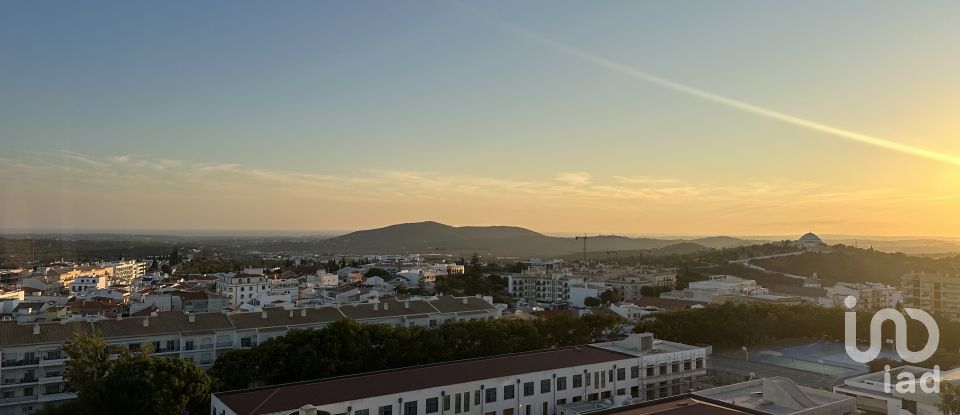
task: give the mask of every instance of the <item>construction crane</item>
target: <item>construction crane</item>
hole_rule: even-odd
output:
[[[585,266],[587,263],[587,242],[589,238],[585,233],[583,236],[577,236],[576,235],[575,240],[583,240],[583,262]]]

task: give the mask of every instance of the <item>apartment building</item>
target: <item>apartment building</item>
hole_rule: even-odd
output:
[[[245,273],[226,273],[218,275],[216,288],[218,293],[225,298],[230,306],[239,306],[245,304],[259,304],[261,296],[268,296],[271,290],[271,286],[263,274]]]
[[[690,391],[697,378],[706,374],[706,349],[654,339],[651,333],[633,335],[620,341],[489,357],[362,374],[292,384],[213,394],[211,398],[211,413],[218,415],[261,414],[292,414],[303,408],[331,414],[364,415],[436,415],[451,414],[478,415],[555,415],[559,406],[569,402],[592,401],[628,396],[641,401],[683,394]]]
[[[516,274],[508,276],[508,292],[515,297],[537,302],[559,304],[567,304],[571,301],[570,286],[583,284],[583,279],[566,273],[555,272],[553,273],[528,273]]]
[[[155,312],[143,317],[116,318],[85,321],[59,321],[20,325],[14,321],[0,321],[0,415],[19,415],[28,414],[51,402],[75,398],[62,379],[67,357],[60,348],[75,332],[99,332],[110,346],[125,345],[135,350],[145,343],[153,345],[154,354],[176,356],[191,359],[203,368],[211,368],[217,356],[228,350],[254,347],[271,338],[284,335],[290,330],[320,328],[334,321],[348,317],[365,324],[388,324],[396,326],[434,326],[454,321],[498,319],[502,312],[483,298],[446,296],[437,298],[404,301],[388,300],[378,303],[352,306],[305,308],[289,310],[270,308],[261,312],[211,313]]]
[[[120,261],[103,263],[102,267],[110,269],[110,276],[109,285],[129,285],[135,279],[144,276],[148,267],[147,262],[135,260],[122,260]]]
[[[933,314],[939,314],[954,320],[960,320],[960,275],[932,273],[907,273],[902,278],[902,285],[904,306],[921,309]]]
[[[885,308],[895,308],[899,305],[903,298],[902,292],[898,289],[884,284],[871,282],[863,283],[845,283],[841,282],[827,288],[827,299],[833,307],[844,308],[844,302],[847,297],[853,297],[857,299],[857,311],[869,312]]]

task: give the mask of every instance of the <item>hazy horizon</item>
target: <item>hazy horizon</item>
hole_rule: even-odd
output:
[[[0,92],[0,229],[107,230],[164,229],[188,232],[354,230],[428,219],[451,224],[518,224],[543,233],[653,235],[798,235],[810,230],[839,235],[960,235],[960,126],[954,97],[960,96],[960,54],[952,53],[960,36],[960,3],[876,1],[773,3],[756,0],[736,3],[530,1],[361,3],[353,2],[266,3],[216,0],[207,2],[7,2],[0,4]]]

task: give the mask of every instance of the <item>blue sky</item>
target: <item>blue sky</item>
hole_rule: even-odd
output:
[[[411,173],[422,185],[396,194],[410,205],[301,198],[305,191],[349,192],[350,186],[298,189],[289,182],[249,184],[264,195],[291,202],[282,209],[299,221],[266,219],[255,209],[231,220],[212,218],[211,227],[350,229],[407,220],[431,219],[457,223],[509,223],[553,231],[780,233],[820,225],[835,233],[943,234],[960,231],[960,222],[938,227],[935,220],[955,208],[959,167],[859,143],[747,113],[632,78],[547,46],[504,27],[504,23],[647,73],[775,111],[950,156],[960,154],[958,127],[960,4],[955,2],[817,1],[791,3],[754,1],[458,2],[432,1],[294,2],[5,2],[0,5],[0,147],[10,182],[0,192],[69,199],[63,193],[109,186],[129,189],[187,180],[178,174],[217,165],[284,176],[327,177],[337,183],[363,183],[382,192],[411,186]],[[10,204],[0,224],[7,227],[66,226],[198,227],[210,213],[143,201],[124,206],[35,212]],[[529,206],[515,211],[492,193],[486,200],[469,191],[447,210],[423,206],[493,180],[545,191],[515,195]],[[883,210],[873,216],[836,217],[836,205],[789,212],[796,224],[779,217],[804,188],[804,197],[869,194],[843,203],[854,210]],[[638,219],[677,210],[662,200],[683,193],[685,206],[714,206],[668,215],[654,228]],[[213,187],[175,188],[181,198],[215,198]],[[107,173],[80,168],[57,170],[80,159],[111,166]],[[777,192],[743,205],[744,193],[757,187]],[[105,208],[124,212],[120,223],[98,217]],[[601,204],[611,211],[594,216],[596,199],[625,190]],[[570,187],[570,197],[592,199],[585,205],[567,201],[558,185]],[[304,202],[333,206],[316,213],[296,208]],[[145,175],[143,166],[159,162],[172,166]],[[722,225],[706,220],[718,212],[730,212]],[[895,222],[888,216],[931,218]],[[672,195],[644,200],[652,192]]]

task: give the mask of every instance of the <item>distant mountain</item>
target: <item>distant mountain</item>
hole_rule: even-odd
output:
[[[829,244],[841,244],[863,248],[872,248],[878,251],[887,252],[900,252],[911,255],[928,254],[948,254],[960,252],[960,244],[951,241],[936,239],[912,239],[890,240],[868,239],[849,239],[826,239],[825,242]]]
[[[322,241],[326,249],[332,252],[365,254],[386,253],[436,253],[459,254],[474,252],[486,255],[515,256],[552,256],[582,252],[584,242],[571,237],[559,237],[549,236],[523,228],[508,226],[472,226],[456,227],[435,222],[428,221],[393,225],[381,228],[354,232]],[[593,252],[645,250],[659,249],[679,244],[688,244],[675,247],[676,252],[693,252],[707,248],[720,248],[760,243],[764,241],[750,241],[724,236],[694,239],[689,241],[677,239],[633,238],[613,235],[590,236],[587,243],[587,250]]]

